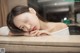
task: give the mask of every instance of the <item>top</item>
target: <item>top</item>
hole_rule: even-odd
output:
[[[69,32],[68,26],[67,28],[65,28],[61,30],[54,32],[51,33],[51,35],[70,35]]]
[[[0,35],[3,35],[7,36],[8,35],[10,30],[9,29],[7,26],[4,26],[0,28]]]

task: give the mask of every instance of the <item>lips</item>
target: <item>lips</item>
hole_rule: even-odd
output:
[[[36,30],[36,29],[35,25],[34,27],[32,27],[30,31],[32,31]]]
[[[35,25],[32,29],[32,31],[36,30],[36,29]]]

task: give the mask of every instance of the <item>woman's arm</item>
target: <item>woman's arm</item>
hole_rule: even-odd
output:
[[[36,31],[31,31],[30,34],[30,36],[34,36],[32,37],[36,36],[40,36],[51,35],[49,34],[51,33],[46,30],[34,30]]]
[[[15,35],[15,34],[9,31],[9,35],[8,33],[9,36],[14,35]]]
[[[20,35],[25,36],[29,36],[29,33],[25,32],[27,33],[13,33],[10,31],[8,35],[11,36],[19,36]]]

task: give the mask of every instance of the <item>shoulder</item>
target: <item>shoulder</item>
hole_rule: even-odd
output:
[[[62,28],[67,28],[68,26],[64,23],[57,23],[58,26]]]
[[[49,28],[51,29],[49,30],[53,32],[54,30],[54,32],[60,30],[67,28],[67,25],[63,23],[52,23],[48,24],[51,26]],[[53,26],[53,27],[52,28],[52,26]]]
[[[64,23],[58,22],[56,23],[51,23],[52,25],[56,27],[67,28],[68,26]]]

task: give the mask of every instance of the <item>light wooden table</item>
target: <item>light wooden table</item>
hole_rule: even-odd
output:
[[[0,36],[0,48],[5,48],[5,51],[8,52],[18,52],[16,53],[20,52],[22,53],[22,52],[26,53],[24,52],[43,52],[41,53],[46,52],[62,52],[60,53],[65,52],[65,53],[72,52],[70,53],[75,52],[75,53],[78,52],[80,53],[80,35],[74,35],[66,36],[68,35],[63,36],[59,36],[58,34],[58,36],[54,35],[55,36],[50,36],[36,37],[30,37],[20,36],[14,37],[16,36],[12,37],[6,37]]]

